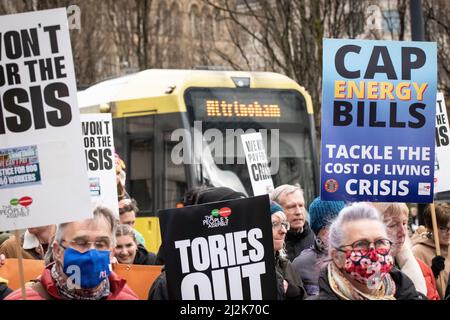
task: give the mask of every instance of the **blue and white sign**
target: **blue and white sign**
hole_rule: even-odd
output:
[[[321,198],[325,200],[365,201],[380,202],[406,202],[429,203],[433,201],[433,181],[434,177],[436,92],[437,70],[436,43],[329,39],[324,39],[323,48],[322,144],[321,149]]]

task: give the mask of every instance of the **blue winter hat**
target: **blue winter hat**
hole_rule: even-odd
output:
[[[271,201],[271,204],[270,209],[271,215],[275,213],[280,211],[283,212],[284,212],[282,207],[276,202],[275,201]]]
[[[331,222],[345,206],[345,203],[342,201],[324,201],[317,197],[312,202],[309,207],[310,220],[311,228],[316,235],[324,227],[330,224]]]

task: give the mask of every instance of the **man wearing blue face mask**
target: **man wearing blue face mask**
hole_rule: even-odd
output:
[[[103,207],[96,207],[93,219],[72,222],[59,225],[53,243],[53,249],[54,263],[48,265],[44,270],[38,281],[26,288],[27,300],[137,300],[135,293],[126,285],[125,281],[110,271],[110,259],[113,255],[113,249],[115,245],[115,220],[111,211]],[[21,291],[17,290],[8,296],[6,300],[21,300]]]

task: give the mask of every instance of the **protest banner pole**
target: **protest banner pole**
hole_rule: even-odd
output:
[[[20,234],[19,230],[15,230],[16,247],[16,251],[18,258],[19,276],[20,284],[21,288],[22,300],[26,300],[25,282],[24,277],[23,263],[22,250],[20,242]]]
[[[441,255],[440,245],[439,240],[438,232],[439,232],[437,224],[434,202],[430,204],[431,212],[432,223],[434,240],[436,249],[436,255]],[[439,280],[441,285],[440,287],[441,289],[439,293],[443,298],[444,296],[444,292],[442,292],[445,288],[444,280],[442,276],[439,276]]]

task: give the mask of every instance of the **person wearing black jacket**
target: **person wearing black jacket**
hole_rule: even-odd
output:
[[[0,300],[2,300],[8,295],[12,292],[14,292],[8,286],[6,280],[5,280],[2,278],[0,278]]]
[[[155,265],[156,260],[156,256],[153,252],[148,252],[145,247],[137,242],[133,228],[129,225],[123,224],[117,227],[116,232],[116,246],[114,250],[115,256],[119,263],[126,264],[149,265]]]
[[[387,231],[379,212],[373,207],[366,203],[356,203],[341,210],[338,216],[330,226],[329,235],[329,254],[331,261],[322,269],[319,279],[319,293],[317,300],[426,300],[425,296],[416,290],[411,280],[399,270],[394,268],[394,259],[390,254],[392,242],[387,238]]]
[[[2,300],[8,295],[13,291],[8,287],[8,281],[0,277],[0,300]],[[6,260],[5,256],[2,254],[0,254],[0,269]]]
[[[183,206],[187,206],[207,203],[219,201],[237,199],[246,197],[245,195],[232,189],[225,187],[212,187],[200,186],[187,191],[185,194],[183,201]],[[161,273],[154,281],[149,291],[148,300],[168,300],[169,296],[167,286],[165,267],[163,265]],[[160,263],[164,263],[164,258],[163,245],[161,245],[158,251],[157,260]]]
[[[286,234],[289,229],[289,224],[281,206],[271,200],[271,215],[272,227],[273,243],[275,255],[275,267],[277,283],[277,300],[299,300],[304,299],[307,295],[300,275],[294,270],[290,261],[288,260],[284,251],[284,242]]]

